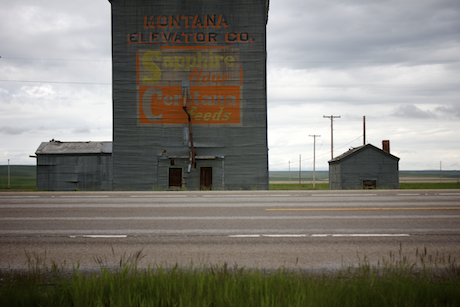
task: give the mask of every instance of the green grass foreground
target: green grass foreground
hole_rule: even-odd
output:
[[[189,268],[152,266],[147,269],[138,269],[137,260],[141,258],[141,252],[125,261],[120,260],[120,266],[112,271],[101,265],[100,272],[90,273],[81,273],[77,265],[69,275],[62,267],[53,262],[50,269],[43,265],[43,261],[36,255],[29,255],[29,272],[1,271],[0,294],[0,306],[460,306],[460,267],[451,256],[427,255],[426,250],[422,253],[416,252],[416,260],[412,261],[403,256],[392,254],[386,259],[384,258],[375,265],[371,265],[365,256],[358,265],[333,271],[318,272],[301,270],[294,271],[281,269],[269,272],[235,267],[230,268],[226,265],[197,268]]]

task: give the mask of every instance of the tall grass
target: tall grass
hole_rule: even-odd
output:
[[[391,253],[376,264],[371,265],[366,257],[359,258],[356,266],[344,267],[338,270],[319,273],[314,271],[280,269],[275,271],[269,271],[232,267],[227,264],[182,268],[177,265],[167,267],[152,265],[145,269],[139,269],[137,265],[142,256],[141,252],[122,258],[118,267],[113,269],[107,268],[99,258],[95,259],[101,266],[98,272],[88,273],[80,272],[77,264],[70,272],[52,261],[50,267],[45,265],[45,261],[36,255],[29,255],[29,270],[25,272],[11,271],[1,271],[0,306],[460,306],[460,268],[455,258],[437,254],[431,255],[425,250],[417,252],[414,260],[402,256],[401,249],[399,253]]]

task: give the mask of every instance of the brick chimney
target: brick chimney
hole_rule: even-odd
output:
[[[382,143],[382,150],[387,152],[390,153],[390,141],[388,140],[383,140]]]

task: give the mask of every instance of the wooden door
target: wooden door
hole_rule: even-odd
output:
[[[212,167],[201,167],[200,170],[200,189],[203,190],[212,190]]]
[[[182,168],[169,168],[169,188],[176,188],[180,189],[181,188],[182,180]]]

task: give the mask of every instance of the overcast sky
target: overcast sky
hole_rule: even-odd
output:
[[[391,153],[400,157],[400,170],[417,170],[436,169],[455,170],[460,170],[460,0],[374,0],[271,0],[267,32],[268,46],[268,133],[270,170],[287,170],[290,162],[291,170],[298,170],[301,153],[303,170],[312,170],[314,134],[316,138],[316,170],[327,170],[331,152],[331,120],[322,116],[341,116],[334,119],[334,157],[363,143],[363,116],[366,116],[366,141],[380,148],[383,140],[390,140]],[[111,20],[110,3],[106,0],[0,0],[0,164],[36,164],[31,157],[41,142],[53,139],[64,141],[112,141],[111,70]]]

